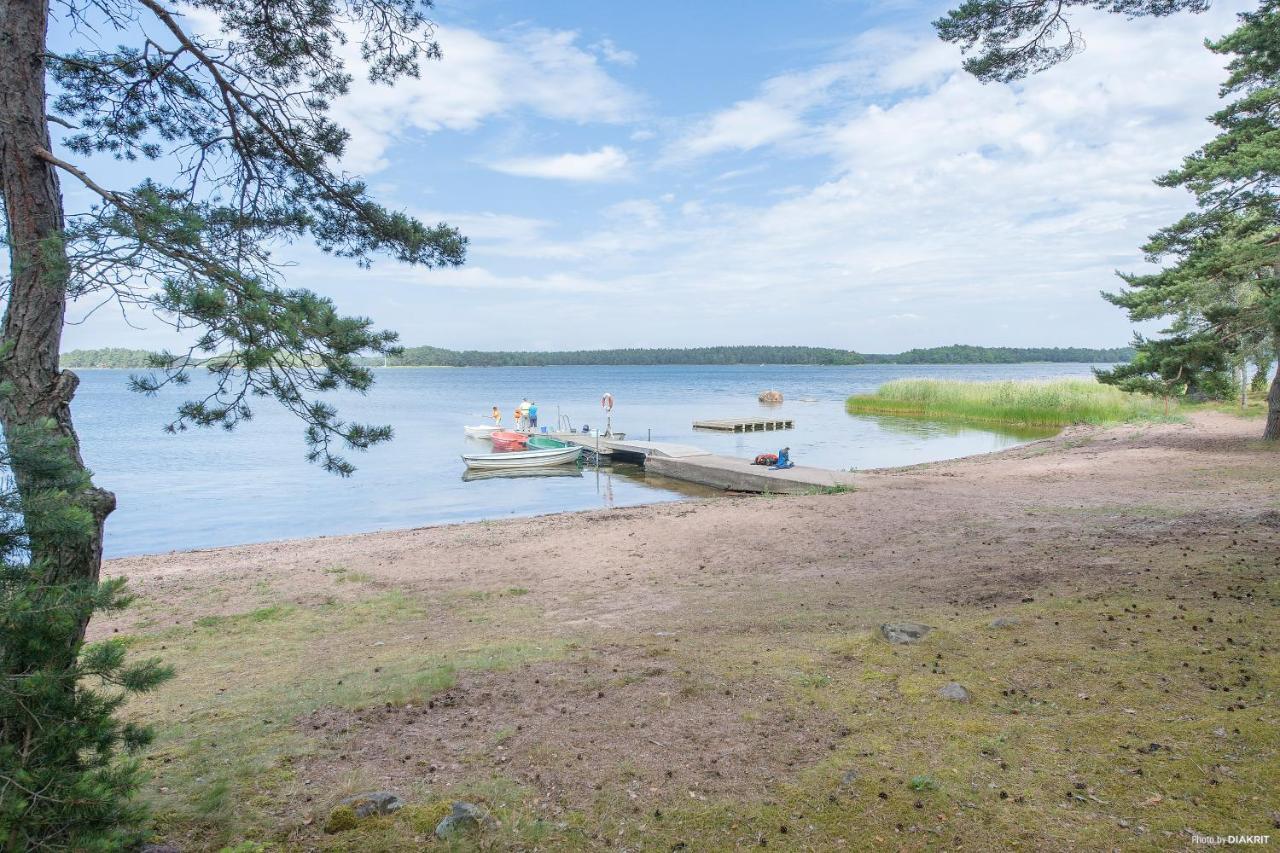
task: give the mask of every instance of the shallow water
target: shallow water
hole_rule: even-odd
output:
[[[600,395],[608,390],[616,399],[612,425],[630,437],[691,444],[722,454],[750,457],[788,445],[797,464],[844,469],[898,466],[999,450],[1037,436],[907,419],[847,415],[842,404],[849,394],[869,392],[888,380],[914,376],[971,380],[1044,378],[1089,375],[1089,364],[988,366],[658,366],[453,369],[405,368],[378,370],[378,383],[368,397],[350,394],[333,396],[344,418],[394,425],[396,440],[353,459],[360,469],[348,480],[329,475],[305,461],[301,425],[268,401],[258,402],[254,420],[229,433],[217,429],[168,435],[161,430],[177,404],[199,389],[167,389],[154,399],[127,391],[127,371],[83,371],[75,413],[84,453],[100,484],[117,492],[119,507],[107,522],[107,556],[116,556],[674,500],[707,492],[700,488],[650,476],[634,466],[582,470],[581,476],[463,478],[462,452],[486,452],[487,444],[463,437],[463,425],[483,423],[491,405],[499,405],[509,426],[513,407],[527,394],[539,404],[541,425],[553,426],[561,413],[577,427],[601,425]],[[795,419],[794,430],[731,434],[693,431],[692,420],[755,414],[764,410]],[[770,388],[781,390],[787,401],[775,407],[757,403],[757,393]]]

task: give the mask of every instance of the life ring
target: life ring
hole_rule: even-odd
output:
[[[614,399],[612,394],[606,392],[601,399],[602,408],[607,411],[611,411],[614,404]]]

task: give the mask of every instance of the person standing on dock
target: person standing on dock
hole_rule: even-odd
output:
[[[501,426],[502,416],[498,406],[495,404],[492,408],[491,417],[495,426]]]
[[[518,419],[522,429],[528,429],[528,417],[531,404],[527,394],[522,400],[518,408]]]
[[[529,428],[532,431],[536,431],[538,427],[538,411],[536,401],[532,401],[528,406],[527,413]]]

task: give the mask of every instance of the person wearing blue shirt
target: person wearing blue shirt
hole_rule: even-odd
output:
[[[529,427],[532,430],[536,430],[538,426],[538,411],[536,402],[531,402],[527,411],[528,415]]]
[[[789,447],[784,447],[779,451],[776,463],[770,466],[771,469],[779,470],[788,469],[794,467],[794,463],[789,459]]]

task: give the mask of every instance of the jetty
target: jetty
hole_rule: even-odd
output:
[[[736,492],[786,494],[799,494],[834,488],[852,488],[856,481],[852,472],[798,465],[785,470],[774,470],[741,458],[719,455],[698,447],[684,444],[601,436],[563,431],[547,432],[550,437],[582,447],[588,454],[595,454],[599,463],[621,462],[641,465],[649,472],[670,478]],[[751,423],[792,423],[791,419],[746,419]],[[759,426],[744,431],[771,428]]]
[[[635,462],[644,466],[646,471],[670,478],[736,492],[787,494],[800,494],[832,488],[852,488],[855,484],[855,475],[850,472],[803,466],[780,470],[752,464],[749,460],[715,454],[700,448],[674,443],[622,440],[609,440],[601,438],[600,442],[602,450],[607,446],[612,460]]]
[[[785,418],[765,416],[748,416],[750,417],[736,418],[696,420],[692,424],[694,429],[730,432],[747,432],[764,430],[791,429],[794,425],[792,418]]]

